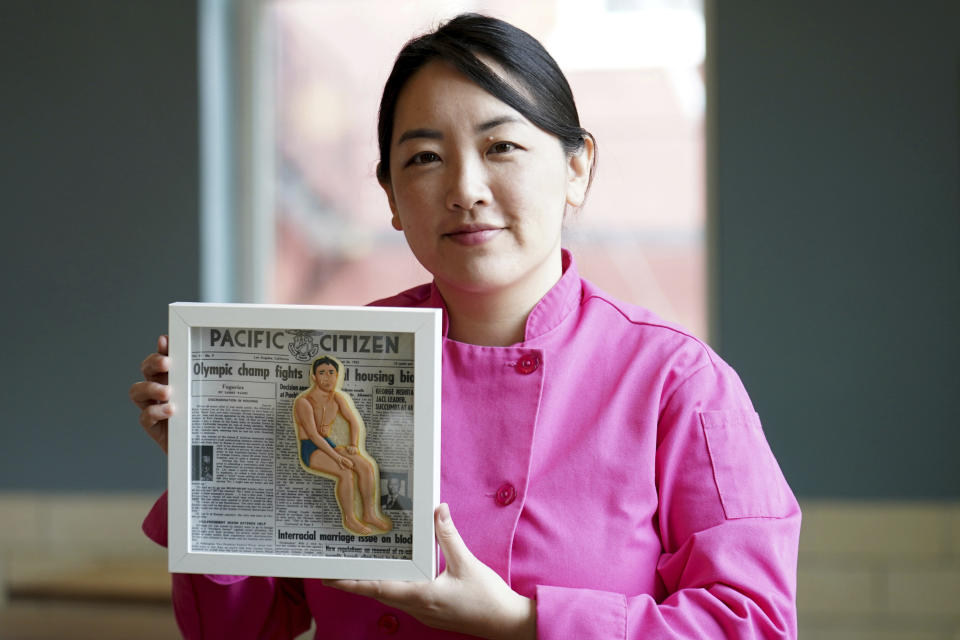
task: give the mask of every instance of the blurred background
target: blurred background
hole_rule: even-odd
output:
[[[798,593],[801,638],[960,640],[960,339],[960,3],[944,0],[892,1],[597,0],[376,2],[367,0],[8,0],[0,8],[0,128],[5,310],[2,321],[4,413],[0,438],[0,638],[93,637],[175,637],[163,551],[141,536],[139,523],[166,483],[164,457],[139,427],[125,392],[166,324],[166,304],[178,300],[360,304],[427,279],[394,231],[374,176],[376,102],[393,57],[406,39],[465,9],[506,18],[540,38],[569,75],[584,123],[599,138],[600,170],[586,207],[569,221],[566,239],[585,275],[618,297],[645,306],[705,337],[741,375],[762,418],[768,439],[804,510]]]

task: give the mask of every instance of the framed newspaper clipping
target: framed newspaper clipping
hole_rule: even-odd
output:
[[[172,572],[322,578],[432,580],[437,570],[432,513],[439,502],[440,402],[440,310],[434,309],[173,303],[169,306],[170,384],[176,411],[169,424],[169,567]]]

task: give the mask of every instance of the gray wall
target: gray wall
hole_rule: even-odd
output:
[[[165,482],[163,457],[140,429],[125,393],[138,374],[139,361],[155,344],[156,336],[166,329],[166,302],[198,297],[198,175],[196,52],[196,9],[193,1],[67,0],[6,0],[0,12],[0,145],[4,312],[0,317],[3,359],[1,386],[4,395],[0,457],[0,489],[130,489],[159,487]]]
[[[788,478],[801,496],[960,497],[957,389],[960,265],[958,94],[960,90],[960,9],[955,2],[717,1],[714,41],[716,130],[715,269],[719,349],[743,376]],[[0,489],[132,489],[162,486],[164,461],[140,430],[125,395],[140,360],[166,325],[166,302],[198,298],[198,239],[196,15],[194,1],[66,0],[7,0],[0,25],[4,290],[11,304],[2,316],[4,413],[0,451]]]
[[[818,0],[716,1],[716,141],[717,321],[722,354],[739,370],[759,410],[771,443],[795,491],[804,496],[901,497],[960,497],[960,462],[960,368],[960,134],[960,3],[950,1],[882,2]]]

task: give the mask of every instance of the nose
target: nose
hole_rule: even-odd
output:
[[[487,172],[482,162],[472,158],[463,158],[449,166],[449,177],[446,196],[446,205],[449,210],[462,210],[467,211],[490,204],[491,196]]]

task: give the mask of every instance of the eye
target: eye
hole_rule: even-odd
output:
[[[503,154],[508,153],[515,150],[519,148],[516,144],[506,141],[502,141],[494,144],[490,147],[490,153],[497,154]]]
[[[416,154],[408,161],[406,166],[417,165],[424,165],[439,161],[440,159],[439,155],[430,151],[424,151]]]

